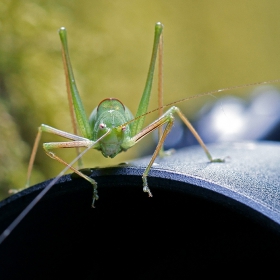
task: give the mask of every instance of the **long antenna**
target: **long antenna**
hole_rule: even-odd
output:
[[[135,118],[121,125],[121,126],[125,126],[130,123],[134,121],[139,118],[149,114],[160,110],[164,108],[172,106],[176,104],[181,103],[185,101],[201,97],[209,95],[213,95],[219,93],[229,91],[243,88],[253,86],[257,86],[275,83],[280,82],[280,79],[276,79],[272,80],[260,82],[257,82],[253,83],[245,84],[237,86],[233,86],[216,90],[211,91],[202,93],[188,97],[184,98],[178,100],[164,105],[151,110],[142,115]]]
[[[82,157],[87,151],[91,149],[95,142],[87,148],[82,152],[67,166],[58,174],[58,176],[49,183],[32,201],[19,215],[4,231],[0,236],[0,244],[4,241],[15,228],[23,219],[33,208],[42,198],[51,188],[55,183],[57,183],[60,178],[70,169],[72,165]]]

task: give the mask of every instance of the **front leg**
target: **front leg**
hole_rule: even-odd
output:
[[[98,142],[110,132],[110,130],[108,130],[105,134],[96,141],[86,140],[79,141],[65,142],[55,142],[45,143],[44,142],[43,147],[47,155],[51,158],[56,160],[66,166],[81,177],[83,178],[92,184],[93,188],[93,195],[92,206],[94,209],[94,204],[96,200],[98,200],[97,182],[93,179],[88,176],[75,168],[71,165],[70,165],[51,151],[52,149],[65,148],[72,148],[83,147],[88,149],[93,148],[98,144]],[[78,160],[79,156],[76,159]]]
[[[147,179],[148,174],[153,163],[158,154],[160,154],[163,144],[167,136],[171,129],[174,122],[174,113],[177,113],[181,119],[190,130],[193,134],[203,149],[210,162],[224,162],[224,159],[217,158],[213,158],[205,144],[196,131],[189,121],[177,107],[173,106],[159,118],[151,124],[149,125],[137,134],[128,140],[124,145],[127,149],[133,146],[151,132],[165,124],[167,124],[165,129],[161,137],[149,163],[144,172],[142,177],[143,183],[143,191],[148,193],[149,197],[152,197],[152,194],[148,186]]]
[[[84,147],[84,144],[89,144],[87,140],[86,142],[88,143],[76,143],[79,142],[85,142],[83,141],[75,141],[73,142],[61,142],[45,143],[44,142],[43,147],[46,153],[50,158],[54,159],[68,167],[74,172],[89,182],[90,182],[93,187],[93,189],[92,208],[94,208],[94,204],[97,199],[99,198],[97,188],[97,182],[93,179],[83,173],[75,168],[71,165],[70,165],[54,153],[50,151],[50,149],[57,148],[61,148]],[[93,145],[94,142],[90,144]]]

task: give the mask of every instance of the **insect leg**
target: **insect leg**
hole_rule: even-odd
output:
[[[160,139],[149,163],[144,172],[142,176],[143,186],[143,191],[148,193],[149,197],[152,197],[152,194],[148,186],[147,180],[147,176],[154,161],[157,156],[160,152],[161,150],[166,137],[170,131],[174,122],[174,118],[171,112],[169,110],[165,113],[158,119],[151,124],[149,125],[136,135],[132,138],[130,142],[135,144],[151,132],[158,128],[167,123],[167,124]]]
[[[210,162],[224,162],[225,159],[213,158],[202,139],[200,137],[194,128],[188,120],[180,110],[178,107],[173,106],[159,118],[155,121],[149,125],[136,135],[130,139],[130,143],[135,144],[147,135],[152,131],[160,127],[165,124],[167,124],[165,129],[160,139],[149,163],[144,172],[142,177],[143,183],[143,191],[148,193],[150,198],[152,196],[151,192],[148,186],[147,180],[147,176],[152,165],[155,159],[160,152],[164,142],[167,136],[171,129],[174,122],[174,113],[177,113],[178,115],[193,134],[203,149],[207,156]]]
[[[148,193],[149,197],[152,197],[152,194],[148,186],[147,177],[151,167],[155,160],[155,159],[160,152],[163,152],[162,148],[164,143],[165,139],[173,126],[174,120],[173,116],[170,116],[168,119],[167,125],[166,126],[154,152],[151,159],[142,176],[143,186],[143,191]],[[158,126],[161,128],[164,123],[163,123]]]
[[[68,139],[75,140],[86,140],[86,138],[80,137],[76,135],[72,134],[59,130],[47,125],[43,124],[38,128],[37,136],[36,136],[31,155],[29,162],[27,175],[27,179],[25,187],[26,188],[30,186],[30,179],[32,170],[34,163],[35,158],[38,148],[39,143],[41,138],[42,132],[45,132],[61,136]],[[10,190],[11,193],[18,191],[16,190]]]
[[[60,148],[69,148],[86,147],[86,148],[91,146],[94,147],[95,141],[85,140],[83,141],[63,142],[55,142],[45,143],[44,142],[43,147],[46,153],[50,158],[54,159],[68,167],[74,172],[83,178],[91,183],[93,187],[93,197],[92,206],[94,209],[94,204],[95,200],[98,200],[98,196],[97,185],[96,181],[75,168],[56,155],[56,154],[50,151],[50,150]]]
[[[181,112],[179,108],[174,106],[174,107],[170,108],[174,110],[189,129],[203,149],[207,156],[211,163],[212,162],[223,162],[226,160],[218,158],[213,158],[205,144],[201,138],[192,125],[182,112]]]
[[[33,148],[29,164],[28,170],[26,187],[28,188],[32,169],[34,162],[35,157],[38,147],[42,132],[45,132],[57,135],[74,141],[70,142],[60,142],[44,143],[43,146],[47,155],[56,160],[67,166],[80,176],[90,182],[93,186],[93,201],[92,205],[93,207],[94,201],[98,199],[97,190],[97,185],[95,181],[89,177],[79,171],[71,165],[70,165],[50,151],[51,149],[60,148],[75,148],[86,147],[86,148],[90,147],[94,148],[97,143],[110,132],[109,128],[108,131],[96,141],[89,140],[89,139],[65,132],[44,124],[42,124],[38,129],[38,131]],[[76,158],[78,159],[81,157],[79,156]]]

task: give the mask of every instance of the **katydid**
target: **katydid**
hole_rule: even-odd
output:
[[[204,150],[208,158],[212,162],[222,162],[222,159],[213,159],[205,145],[188,120],[177,107],[173,106],[166,112],[161,114],[158,119],[143,129],[145,114],[147,113],[152,86],[155,66],[158,53],[159,53],[159,76],[161,81],[162,55],[162,37],[163,25],[158,22],[155,26],[155,30],[154,41],[151,60],[145,87],[138,108],[135,118],[127,107],[122,104],[122,102],[115,98],[107,98],[100,102],[98,106],[93,110],[88,120],[83,105],[79,95],[70,61],[68,48],[66,28],[60,28],[59,33],[62,45],[62,54],[66,77],[66,81],[72,119],[75,134],[68,133],[43,124],[39,128],[29,164],[27,186],[29,185],[29,180],[34,160],[38,145],[42,132],[48,132],[72,140],[68,142],[56,142],[44,143],[43,147],[47,155],[72,169],[77,174],[90,182],[93,187],[93,198],[92,205],[94,208],[94,202],[98,199],[97,184],[94,180],[63,160],[50,150],[61,148],[80,148],[82,147],[95,149],[101,151],[104,157],[114,158],[118,154],[131,148],[144,137],[156,129],[161,127],[166,124],[166,126],[160,138],[157,146],[151,159],[142,176],[143,182],[143,191],[148,193],[149,198],[153,196],[148,186],[147,176],[152,165],[155,159],[161,150],[165,139],[171,128],[173,123],[174,115],[176,113],[188,127],[194,135]],[[160,100],[162,97],[162,87],[160,81],[159,91]],[[76,123],[82,136],[77,135]],[[162,102],[159,107],[162,108]]]
[[[149,198],[153,196],[148,186],[147,177],[150,169],[157,155],[163,156],[170,153],[163,151],[163,144],[166,137],[170,131],[173,124],[174,114],[176,113],[190,130],[204,150],[210,162],[223,162],[223,159],[214,159],[211,155],[203,141],[188,120],[178,108],[173,106],[163,113],[163,108],[194,98],[253,85],[264,84],[275,81],[270,81],[226,88],[211,92],[204,93],[191,97],[179,100],[166,105],[162,103],[163,88],[162,84],[163,34],[163,24],[159,22],[155,26],[154,40],[152,54],[145,86],[135,118],[130,111],[122,102],[115,98],[107,98],[100,102],[98,106],[94,109],[88,119],[81,99],[78,92],[70,60],[68,48],[66,28],[62,27],[58,30],[62,47],[62,56],[66,79],[66,84],[71,117],[73,129],[73,134],[65,132],[44,124],[39,127],[29,162],[26,187],[29,187],[29,183],[33,165],[41,136],[42,132],[46,132],[63,137],[73,141],[44,143],[43,148],[48,156],[67,166],[62,172],[63,173],[70,169],[91,183],[93,187],[93,198],[92,205],[94,208],[94,202],[98,199],[97,184],[94,180],[77,169],[73,167],[73,164],[81,159],[82,155],[90,149],[100,150],[104,157],[114,157],[121,152],[127,150],[132,147],[151,132],[157,129],[159,130],[159,141],[150,161],[144,172],[142,177],[143,183],[143,191],[148,193]],[[158,108],[148,112],[148,108],[152,86],[157,55],[159,67],[158,74]],[[50,150],[59,148],[77,148],[78,156],[69,164],[55,154]],[[157,110],[159,111],[159,118],[143,129],[144,121],[146,115]],[[80,155],[79,148],[85,147],[87,149]],[[78,136],[78,130],[79,130],[82,136]],[[166,126],[163,132],[161,127]],[[78,166],[81,167],[81,161]]]
[[[163,151],[163,144],[165,139],[172,127],[175,113],[178,115],[195,136],[197,140],[204,150],[210,162],[223,162],[223,159],[214,159],[200,137],[187,119],[177,107],[173,106],[163,113],[163,108],[194,98],[253,85],[260,85],[280,81],[278,80],[254,83],[245,85],[226,88],[215,91],[203,93],[192,97],[181,99],[166,105],[162,105],[162,52],[163,44],[162,37],[163,25],[158,22],[155,26],[155,31],[152,55],[147,77],[146,83],[138,109],[135,118],[131,113],[128,108],[115,98],[108,98],[103,100],[99,104],[93,111],[88,120],[81,100],[76,85],[72,69],[68,50],[66,29],[63,26],[59,31],[62,47],[62,53],[63,61],[66,77],[66,83],[74,134],[65,132],[44,124],[39,127],[31,155],[28,170],[26,187],[28,187],[32,169],[42,132],[46,132],[63,137],[73,141],[63,142],[56,142],[44,143],[43,147],[48,156],[60,162],[66,166],[23,211],[4,232],[0,237],[0,244],[45,194],[59,179],[65,172],[71,169],[77,174],[90,182],[93,187],[93,192],[92,207],[94,207],[94,202],[98,199],[97,184],[94,180],[77,169],[72,166],[89,150],[94,149],[99,150],[106,157],[114,157],[121,152],[129,149],[151,132],[157,129],[159,130],[159,141],[149,163],[144,172],[142,177],[143,183],[143,191],[148,193],[149,198],[153,196],[148,186],[147,177],[153,163],[158,155],[164,155],[169,153]],[[148,112],[148,107],[153,80],[155,66],[157,54],[159,58],[159,85],[158,89],[159,101],[159,108]],[[69,164],[54,154],[51,150],[60,148],[77,148],[78,152],[78,156]],[[159,118],[143,129],[145,117],[148,113],[159,110]],[[78,149],[83,147],[87,149],[80,153]],[[78,127],[82,136],[78,136]],[[161,130],[164,125],[166,125],[163,132]]]

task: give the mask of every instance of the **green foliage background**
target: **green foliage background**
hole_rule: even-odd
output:
[[[62,26],[67,27],[71,59],[79,89],[88,114],[104,97],[117,97],[135,112],[143,89],[151,53],[154,28],[155,22],[160,21],[165,25],[164,34],[164,79],[165,103],[203,92],[231,86],[280,78],[280,2],[276,0],[197,1],[185,0],[156,0],[152,1],[140,0],[130,1],[50,0],[46,1],[34,0],[17,1],[13,0],[1,0],[0,5],[0,182],[1,198],[6,197],[8,189],[24,187],[27,166],[29,157],[38,126],[43,123],[71,132],[71,127],[67,104],[64,76],[57,30]],[[39,149],[32,178],[32,184],[54,176],[64,167],[50,159]],[[112,161],[105,159],[96,151],[90,152],[86,157],[86,166],[90,167],[114,164],[140,155],[143,145],[139,144],[135,148]],[[189,117],[213,98],[208,96],[179,104]],[[60,153],[68,162],[75,156],[74,152],[68,150]],[[246,97],[253,88],[246,88],[242,91],[230,93]],[[43,135],[43,141],[61,140],[49,135]],[[152,100],[150,108],[157,107],[156,97]],[[147,121],[154,119],[157,116],[150,116]]]

